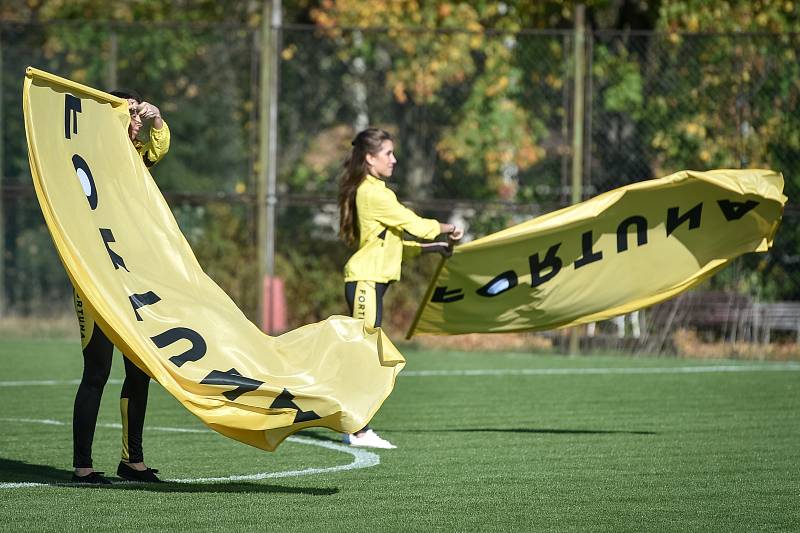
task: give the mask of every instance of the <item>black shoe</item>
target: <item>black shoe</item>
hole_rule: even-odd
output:
[[[117,471],[117,475],[123,479],[130,481],[161,483],[162,481],[155,475],[159,470],[148,468],[142,471],[134,469],[124,462],[120,462]]]
[[[101,485],[111,484],[111,481],[103,476],[104,472],[93,471],[89,474],[84,476],[79,476],[74,473],[72,475],[71,481],[74,483]]]

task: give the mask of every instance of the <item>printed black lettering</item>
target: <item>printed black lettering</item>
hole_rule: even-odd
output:
[[[160,297],[151,291],[140,294],[134,294],[128,297],[133,308],[137,321],[141,321],[143,320],[139,314],[138,309],[146,305],[151,305],[161,301]]]
[[[556,254],[561,244],[557,243],[549,248],[543,261],[540,261],[538,252],[529,257],[529,262],[531,274],[531,286],[536,287],[556,276],[563,266],[563,261]],[[551,270],[543,276],[541,272],[549,268]]]
[[[214,385],[233,386],[238,387],[231,391],[224,392],[223,394],[229,401],[234,401],[243,394],[257,389],[265,382],[254,379],[243,377],[234,367],[226,372],[215,370],[211,371],[200,383]]]
[[[462,289],[455,289],[448,291],[447,287],[443,286],[435,289],[430,301],[436,303],[451,303],[463,299],[464,297]]]
[[[110,247],[109,243],[116,242],[112,230],[107,228],[100,228],[100,232],[105,246],[113,265],[116,271],[120,266],[130,273],[124,262],[123,258],[113,251]]]
[[[92,210],[96,210],[98,203],[98,196],[94,180],[90,168],[84,159],[77,154],[73,154],[72,161],[78,178]]]
[[[486,297],[492,297],[497,296],[517,286],[518,282],[517,274],[513,270],[509,270],[498,275],[476,291],[478,295]]]
[[[688,220],[689,222],[689,230],[695,229],[699,227],[701,222],[702,202],[701,202],[682,215],[680,215],[679,207],[672,207],[668,208],[666,227],[666,235],[668,236],[672,234],[677,228]]]
[[[603,256],[602,251],[594,252],[593,249],[593,231],[589,231],[582,234],[582,256],[575,260],[574,266],[576,269],[597,261],[601,260]]]
[[[77,114],[81,112],[81,100],[70,94],[65,93],[65,112],[64,116],[65,132],[65,139],[71,139],[71,132],[76,135],[78,134],[78,116]]]
[[[76,305],[75,303],[77,318],[78,316],[79,327],[81,339],[84,339],[86,335],[85,312],[83,306],[82,300],[76,298]]]
[[[728,200],[718,200],[718,204],[727,221],[739,220],[746,214],[754,208],[759,205],[759,202],[752,200],[748,200],[745,202],[735,202]]]
[[[289,408],[294,409],[298,412],[295,416],[294,423],[298,423],[303,422],[320,419],[319,415],[313,411],[304,411],[293,401],[295,397],[285,387],[281,394],[277,396],[269,408]]]
[[[190,349],[178,355],[169,358],[169,360],[178,367],[190,361],[197,361],[205,355],[207,348],[206,342],[200,334],[191,329],[183,327],[177,327],[166,331],[152,338],[151,339],[158,348],[163,348],[172,344],[182,339],[188,340],[192,345]]]
[[[620,253],[628,249],[628,235],[627,233],[629,226],[636,225],[637,241],[638,246],[641,246],[647,243],[647,221],[643,216],[634,215],[622,221],[617,228],[617,252]]]

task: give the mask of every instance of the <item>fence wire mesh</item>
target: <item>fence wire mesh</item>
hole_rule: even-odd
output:
[[[570,204],[572,192],[575,35],[568,31],[497,32],[327,29],[292,25],[279,30],[277,273],[285,281],[289,328],[345,311],[340,272],[349,252],[337,239],[336,176],[354,133],[370,124],[384,127],[396,136],[399,163],[392,183],[399,197],[422,215],[464,222],[473,238]],[[686,169],[765,167],[783,171],[790,203],[771,253],[741,258],[700,289],[714,305],[703,307],[691,293],[628,318],[619,337],[619,321],[600,324],[585,332],[619,347],[658,353],[679,350],[687,331],[701,339],[733,344],[796,341],[800,312],[790,305],[800,301],[798,213],[791,202],[800,192],[799,40],[797,34],[671,34],[597,31],[585,34],[585,98],[582,188],[583,199],[631,183]],[[71,290],[51,243],[32,189],[22,117],[21,82],[28,64],[100,88],[133,87],[161,108],[174,137],[169,156],[152,171],[203,266],[254,321],[262,284],[258,280],[256,231],[258,148],[260,31],[239,25],[173,24],[152,25],[62,22],[45,25],[0,22],[0,142],[2,258],[0,273],[0,314],[39,317],[69,312]],[[433,268],[433,260],[405,265],[401,290],[389,291],[389,331],[398,333],[407,327]]]

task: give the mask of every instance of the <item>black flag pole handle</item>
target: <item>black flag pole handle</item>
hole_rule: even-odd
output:
[[[430,283],[418,308],[413,321],[406,335],[406,340],[410,340],[413,336],[415,330],[424,308],[430,299],[441,271],[448,257],[442,256],[435,272],[431,279]],[[453,242],[449,242],[451,251],[453,247]]]

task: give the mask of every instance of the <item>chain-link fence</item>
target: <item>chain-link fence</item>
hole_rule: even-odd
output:
[[[590,32],[579,41],[571,31],[496,32],[326,29],[302,26],[280,28],[278,114],[276,273],[285,283],[289,328],[344,312],[341,271],[349,252],[337,239],[336,176],[354,133],[369,124],[384,127],[396,136],[399,163],[392,182],[401,199],[421,214],[444,220],[463,220],[474,237],[570,204],[573,152],[576,145],[583,158],[581,198],[683,169],[765,167],[783,171],[790,201],[800,193],[799,35],[718,34],[714,35]],[[51,23],[47,25],[0,23],[0,98],[3,255],[0,270],[0,313],[38,317],[69,312],[70,288],[50,241],[31,186],[21,107],[21,85],[28,64],[99,88],[134,87],[160,108],[174,135],[170,155],[152,171],[204,268],[254,320],[262,285],[258,279],[256,234],[258,147],[260,37],[258,29],[234,25],[174,24],[147,25],[76,22]],[[704,322],[687,296],[646,311],[624,331],[639,338],[615,344],[658,353],[675,349],[676,331],[693,330],[729,344],[791,338],[793,327],[764,331],[765,304],[800,300],[800,283],[793,273],[800,254],[797,212],[790,203],[772,252],[738,260],[702,289],[719,296],[720,317]],[[397,334],[409,323],[435,263],[424,259],[405,265],[401,290],[390,291],[388,328]],[[584,42],[584,143],[574,144],[575,42]],[[594,337],[618,339],[615,324],[597,325]]]

